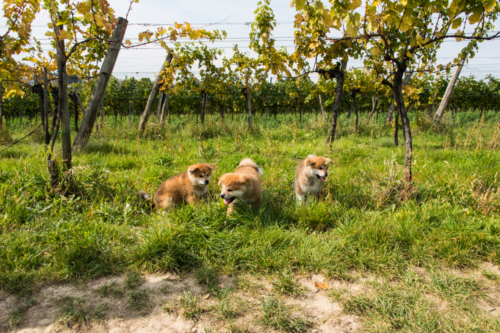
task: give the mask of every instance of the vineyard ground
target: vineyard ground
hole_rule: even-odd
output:
[[[221,332],[345,332],[366,331],[445,332],[500,332],[500,195],[498,177],[500,163],[498,113],[469,112],[447,117],[440,129],[429,130],[430,119],[412,114],[414,142],[414,189],[406,194],[401,184],[404,147],[394,147],[391,128],[380,123],[368,124],[363,114],[358,132],[354,133],[353,120],[342,114],[335,142],[330,149],[323,144],[328,122],[322,123],[317,115],[304,115],[301,125],[293,115],[272,117],[267,128],[260,114],[252,131],[243,119],[209,117],[205,128],[184,117],[173,117],[171,124],[162,129],[151,125],[141,140],[137,136],[137,124],[117,123],[110,116],[85,150],[73,155],[75,194],[51,192],[45,164],[46,156],[38,134],[1,154],[0,186],[0,332],[92,331],[97,332]],[[161,181],[199,161],[217,164],[208,200],[194,207],[180,206],[170,212],[155,211],[135,197],[138,190],[153,192]],[[244,157],[252,157],[263,169],[264,203],[259,214],[244,208],[228,220],[223,204],[218,200],[217,177],[231,171]],[[296,208],[292,194],[293,178],[297,162],[309,154],[329,156],[334,160],[321,201],[306,208]],[[29,132],[30,128],[11,125],[10,134],[14,140]]]

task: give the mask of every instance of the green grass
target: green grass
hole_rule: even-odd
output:
[[[404,148],[392,146],[392,129],[381,124],[367,125],[365,118],[361,117],[359,133],[354,133],[352,121],[341,115],[336,138],[330,150],[324,143],[329,124],[319,122],[317,115],[305,116],[301,125],[290,116],[272,118],[268,127],[263,126],[262,115],[256,115],[254,128],[249,131],[243,118],[221,124],[217,117],[208,117],[206,128],[188,122],[186,117],[173,118],[174,123],[162,130],[150,125],[143,138],[138,139],[136,129],[107,118],[107,125],[94,136],[86,149],[73,155],[75,193],[63,195],[50,189],[43,146],[34,141],[27,140],[0,154],[0,287],[19,294],[39,283],[87,279],[130,272],[149,273],[170,271],[187,272],[207,267],[220,274],[248,273],[273,275],[286,270],[305,273],[323,273],[328,277],[347,278],[352,270],[393,277],[413,266],[472,268],[485,261],[500,263],[500,201],[498,171],[500,152],[488,148],[500,115],[488,111],[485,123],[478,119],[479,113],[469,113],[447,118],[438,130],[430,131],[422,120],[412,119],[414,142],[414,190],[407,201],[401,201]],[[200,161],[216,163],[217,167],[207,200],[196,206],[180,206],[167,213],[155,210],[137,199],[136,192],[143,189],[152,194],[163,180]],[[251,156],[263,169],[263,204],[260,213],[243,208],[230,218],[226,218],[226,208],[217,197],[218,192],[217,179],[224,173],[233,171],[241,159]],[[297,209],[292,192],[295,169],[299,160],[310,154],[329,156],[334,160],[321,200],[305,208]],[[198,281],[207,281],[207,286],[215,282],[207,274]],[[14,139],[22,136],[27,129],[12,133]],[[60,141],[55,156],[61,160]]]
[[[276,298],[271,297],[266,299],[261,303],[262,309],[262,314],[261,323],[265,326],[273,328],[279,331],[299,333],[302,332],[307,332],[311,326],[311,324],[300,316],[294,315],[291,307],[284,304],[283,302]]]
[[[84,305],[85,301],[81,298],[65,297],[58,302],[58,307],[57,322],[68,328],[79,327],[84,327],[90,325],[91,322],[96,321],[103,320],[105,317],[106,306],[100,306],[96,308]]]
[[[296,281],[295,276],[291,273],[287,271],[279,272],[276,279],[272,282],[273,286],[273,292],[277,295],[281,295],[295,297],[303,295],[307,292],[306,288]]]

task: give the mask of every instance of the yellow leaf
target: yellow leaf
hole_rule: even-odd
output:
[[[350,10],[354,10],[361,6],[361,0],[354,0],[349,4],[348,9]]]
[[[330,288],[327,282],[321,283],[315,282],[314,284],[316,289],[325,290],[330,290],[331,288],[331,286]]]
[[[131,41],[130,40],[126,40],[125,43],[125,44],[129,46],[132,45]]]
[[[414,57],[413,56],[413,54],[409,52],[408,51],[407,56],[410,58]]]

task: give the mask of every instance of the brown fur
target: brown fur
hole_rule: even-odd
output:
[[[294,191],[300,204],[302,203],[306,196],[312,195],[318,200],[323,186],[324,180],[319,179],[318,176],[322,176],[325,180],[328,174],[329,164],[333,164],[332,160],[324,157],[309,155],[306,159],[302,160],[297,167],[294,185]]]
[[[210,181],[212,170],[215,170],[215,164],[198,163],[190,166],[187,171],[172,177],[163,182],[155,193],[152,200],[155,207],[167,210],[173,205],[186,203],[193,204],[197,202],[208,193],[207,184],[201,183],[207,180]],[[139,195],[147,199],[144,192],[139,192]]]
[[[219,184],[222,190],[221,195],[228,207],[227,215],[231,215],[234,211],[234,206],[238,200],[252,204],[254,209],[259,210],[262,202],[262,185],[259,173],[262,174],[262,170],[250,159],[244,159],[236,169],[234,173],[226,173],[220,177]]]

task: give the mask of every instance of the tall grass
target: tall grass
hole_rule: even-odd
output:
[[[254,129],[249,130],[243,116],[234,120],[227,116],[224,124],[218,117],[208,117],[205,127],[188,121],[186,117],[175,117],[163,128],[150,125],[143,138],[137,138],[136,124],[130,128],[109,118],[84,151],[73,155],[73,178],[77,187],[77,195],[64,196],[51,191],[43,146],[35,141],[25,141],[1,154],[0,187],[0,286],[11,291],[23,291],[44,282],[91,278],[128,271],[158,272],[171,270],[186,271],[208,267],[221,273],[250,272],[273,273],[286,269],[307,272],[322,272],[329,276],[347,278],[351,270],[391,275],[413,265],[428,266],[472,267],[483,261],[500,262],[499,176],[500,152],[490,144],[500,115],[488,112],[483,119],[473,112],[447,117],[438,130],[430,130],[424,121],[413,114],[414,158],[414,192],[408,200],[401,201],[399,181],[403,175],[404,147],[393,147],[392,138],[393,129],[380,123],[370,124],[362,116],[357,134],[352,120],[341,115],[336,139],[331,149],[323,145],[329,124],[321,122],[318,114],[303,115],[302,124],[291,115],[272,117],[266,127],[261,115],[256,116]],[[152,193],[162,181],[199,161],[217,164],[208,199],[196,206],[180,206],[169,212],[154,210],[136,198],[136,192],[142,189]],[[252,157],[263,169],[264,202],[260,212],[243,209],[230,218],[226,217],[224,205],[218,200],[217,178],[230,171],[245,157]],[[304,208],[296,208],[292,192],[294,174],[298,160],[310,154],[330,156],[334,161],[321,201]],[[25,132],[13,131],[14,139]],[[56,149],[56,158],[61,159],[61,151]]]

